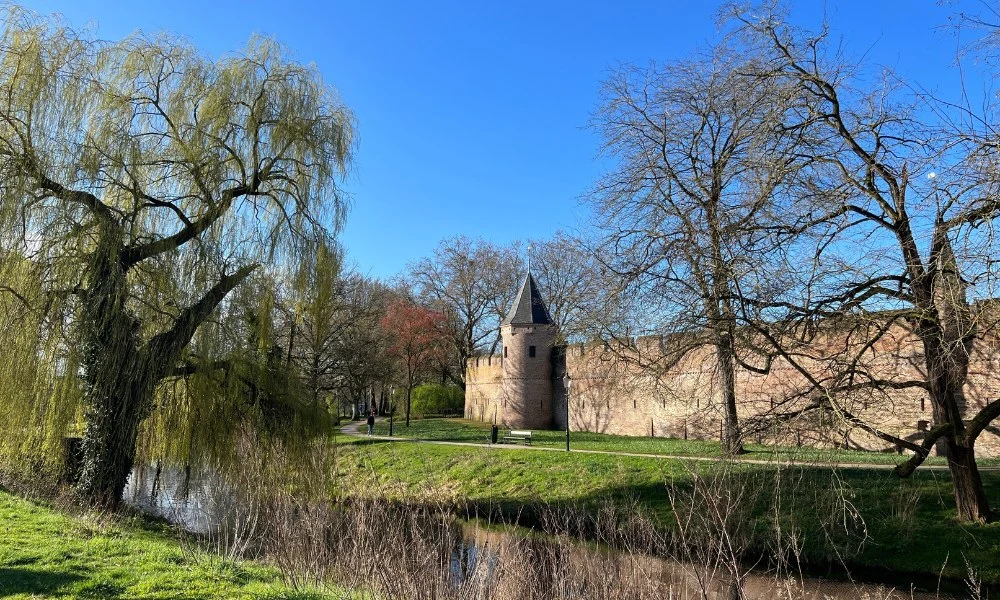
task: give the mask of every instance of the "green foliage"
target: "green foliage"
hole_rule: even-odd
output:
[[[225,369],[197,369],[189,376],[166,379],[157,389],[157,408],[144,423],[140,434],[138,460],[147,464],[157,461],[175,464],[212,464],[224,467],[241,462],[234,450],[251,432],[282,439],[290,445],[307,444],[313,435],[325,432],[329,425],[329,415],[324,406],[315,406],[306,390],[300,385],[294,366],[287,361],[275,332],[273,294],[267,289],[271,282],[258,280],[258,289],[238,289],[232,296],[231,311],[242,314],[242,319],[230,319],[221,332],[218,325],[206,326],[192,348],[193,356],[200,351],[225,357]],[[227,349],[211,347],[221,335]]]
[[[437,384],[418,385],[412,392],[412,412],[420,416],[433,414],[438,415],[444,414],[461,413],[464,407],[464,393],[458,386]]]
[[[60,474],[63,462],[62,437],[69,435],[78,435],[80,426],[81,392],[79,378],[79,356],[75,347],[67,343],[65,337],[72,334],[72,326],[60,318],[64,309],[63,301],[53,300],[43,307],[42,282],[44,274],[38,266],[19,252],[0,250],[0,395],[3,407],[0,423],[0,468],[15,476],[29,475],[33,478],[47,477],[52,480]]]
[[[4,148],[0,169],[0,306],[0,469],[15,467],[55,474],[61,469],[63,436],[82,434],[93,442],[87,464],[116,461],[112,448],[129,445],[138,430],[139,458],[182,462],[227,459],[235,439],[249,430],[295,438],[315,420],[314,402],[306,402],[295,369],[281,358],[281,338],[274,325],[276,280],[294,275],[300,262],[312,260],[318,246],[331,245],[347,210],[337,183],[352,159],[354,116],[313,66],[299,64],[274,40],[254,36],[242,50],[213,61],[183,39],[137,34],[116,42],[98,40],[90,30],[74,31],[59,19],[41,17],[15,5],[5,5],[0,36],[0,145]]]

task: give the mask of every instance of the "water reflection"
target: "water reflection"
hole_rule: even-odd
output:
[[[623,552],[562,537],[487,529],[471,523],[438,519],[429,531],[424,525],[396,539],[387,531],[382,552],[433,552],[442,558],[429,564],[440,564],[440,574],[426,574],[446,584],[457,598],[615,598],[728,599],[740,598],[822,600],[866,598],[884,600],[939,600],[953,596],[879,585],[801,577],[778,579],[766,573],[751,572],[745,576],[740,587],[727,572],[644,554]],[[150,467],[136,469],[129,481],[125,496],[132,505],[151,514],[170,520],[187,530],[216,540],[229,536],[253,509],[237,506],[234,495],[215,477],[183,470]],[[354,530],[357,521],[350,515],[337,514],[322,526],[336,537],[328,542],[338,548],[330,554],[331,560],[349,561],[347,548],[364,534]],[[412,538],[421,534],[425,539]]]
[[[714,571],[675,560],[636,554],[624,554],[602,547],[546,536],[529,536],[500,532],[466,524],[462,542],[453,555],[452,571],[459,585],[476,576],[490,580],[491,587],[503,590],[496,597],[516,598],[533,590],[545,589],[548,593],[544,597],[566,598],[587,597],[630,597],[655,597],[657,591],[673,599],[765,599],[780,598],[802,600],[870,599],[891,600],[937,600],[953,598],[949,595],[912,590],[898,590],[882,584],[869,584],[804,577],[777,579],[769,574],[751,573],[745,576],[741,590],[724,571]],[[595,573],[604,575],[606,581],[612,580],[614,592],[585,588],[602,585],[601,578],[593,578]],[[631,590],[622,584],[625,580],[633,582]]]
[[[203,535],[215,532],[223,525],[232,511],[232,494],[225,493],[224,487],[216,479],[189,469],[164,468],[149,466],[134,469],[128,481],[124,495],[126,502],[148,514],[165,519],[190,532]]]

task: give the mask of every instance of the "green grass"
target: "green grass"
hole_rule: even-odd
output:
[[[285,585],[276,569],[252,562],[224,560],[193,547],[186,550],[167,528],[136,517],[113,520],[97,515],[69,516],[0,491],[0,599],[46,598],[77,599],[101,598],[170,599],[305,599],[333,597],[316,592],[297,592]]]
[[[584,432],[571,432],[571,448],[585,450],[611,451],[641,454],[659,454],[676,456],[721,457],[721,445],[718,441],[704,440],[688,440],[614,435]],[[783,447],[747,444],[748,453],[743,458],[795,462],[813,462],[851,464],[898,464],[905,459],[893,453],[870,452],[850,450]],[[433,418],[412,420],[409,429],[401,422],[394,422],[394,435],[424,440],[461,442],[483,444],[488,444],[490,424],[472,420]],[[535,430],[532,434],[532,445],[538,447],[565,448],[565,431]],[[388,435],[388,421],[376,423],[375,433],[379,435]],[[980,466],[1000,466],[1000,459],[978,459]],[[926,465],[945,465],[945,459],[934,456],[927,458]]]
[[[744,465],[732,467],[743,480],[754,479],[756,487],[746,519],[758,537],[751,547],[765,553],[773,535],[773,522],[779,519],[785,531],[797,532],[806,560],[813,562],[836,561],[840,551],[852,564],[936,577],[943,570],[946,577],[961,579],[967,575],[966,560],[986,583],[1000,584],[1000,523],[983,526],[957,524],[948,473],[938,471],[920,471],[905,481],[884,470]],[[667,489],[669,482],[688,489],[694,473],[707,477],[719,476],[721,466],[715,463],[626,456],[555,452],[522,451],[382,441],[342,436],[338,464],[345,494],[387,497],[404,502],[436,502],[508,512],[529,511],[533,503],[589,510],[609,501],[624,507],[638,507],[669,528],[673,520]],[[456,421],[415,422],[411,429],[468,441],[474,441],[476,426]],[[1000,510],[1000,472],[983,472],[989,499]]]
[[[688,476],[681,462],[609,455],[565,455],[561,453],[524,451],[520,452],[417,444],[410,442],[387,442],[348,437],[349,442],[342,445],[338,466],[352,493],[404,500],[415,497],[448,500],[472,501],[487,504],[492,502],[516,505],[535,501],[556,502],[584,502],[590,499],[607,496],[616,485],[631,491],[649,488],[662,489],[662,482],[671,477]]]

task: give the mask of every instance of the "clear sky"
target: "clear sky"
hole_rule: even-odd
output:
[[[461,234],[504,243],[517,239],[548,237],[558,229],[572,229],[588,221],[588,211],[579,201],[602,171],[597,136],[587,128],[602,78],[618,64],[678,59],[714,39],[718,3],[705,1],[505,1],[285,1],[177,0],[144,3],[132,0],[26,0],[24,4],[41,13],[60,12],[73,26],[94,25],[100,38],[116,40],[138,29],[148,32],[164,30],[187,37],[211,56],[240,49],[253,32],[270,34],[291,48],[297,61],[314,62],[357,115],[360,141],[353,170],[345,183],[354,203],[341,239],[350,258],[363,273],[384,277],[397,273],[409,262],[429,254],[441,239]],[[813,1],[792,2],[792,20],[812,28],[825,16],[850,53],[874,65],[887,65],[937,91],[950,94],[957,79],[953,64],[956,38],[943,28],[959,10],[980,10],[978,2],[914,0]]]

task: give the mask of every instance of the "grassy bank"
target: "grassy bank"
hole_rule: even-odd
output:
[[[681,456],[718,457],[722,455],[721,443],[711,440],[688,440],[614,435],[584,432],[571,432],[571,447],[575,449]],[[904,459],[893,453],[799,447],[782,447],[746,444],[747,458],[785,462],[810,462],[895,465]],[[432,418],[412,420],[409,428],[399,421],[394,423],[394,436],[433,441],[449,441],[487,445],[491,424],[463,419]],[[536,430],[532,432],[532,446],[558,448],[565,448],[565,431]],[[385,421],[376,424],[376,435],[388,435],[389,424]],[[999,459],[979,459],[980,466],[1000,466]],[[933,456],[926,460],[927,465],[945,465],[945,459]]]
[[[306,599],[329,597],[319,593],[298,592],[284,585],[276,569],[251,562],[225,561],[190,544],[180,542],[168,528],[137,518],[117,517],[113,519],[96,515],[69,516],[0,491],[0,599],[43,598],[230,599]]]
[[[342,438],[338,468],[346,494],[392,498],[405,502],[445,502],[482,511],[530,512],[532,506],[592,512],[607,504],[648,513],[664,527],[676,527],[669,488],[682,504],[684,493],[707,481],[724,479],[714,496],[737,495],[744,511],[742,531],[751,537],[747,549],[765,554],[771,551],[777,525],[792,538],[806,561],[817,563],[844,561],[857,566],[963,579],[971,565],[984,582],[1000,584],[1000,524],[973,526],[957,524],[948,475],[940,471],[924,471],[902,481],[888,471],[876,470],[733,465],[639,457],[459,447],[350,438]],[[1000,473],[988,472],[983,475],[991,501],[1000,507]],[[427,423],[424,430],[460,427],[460,431],[469,431],[462,423]]]

